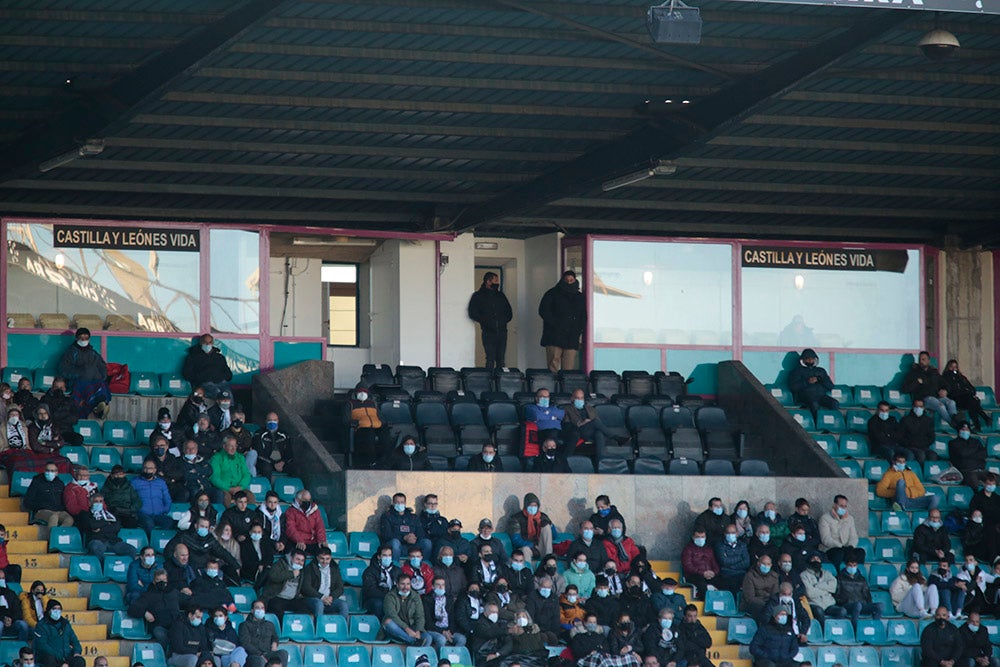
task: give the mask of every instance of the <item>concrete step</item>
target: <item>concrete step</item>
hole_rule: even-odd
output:
[[[109,667],[130,667],[131,661],[130,656],[108,656],[108,661]],[[749,663],[745,667],[750,667]],[[736,666],[739,667],[744,667],[742,666]]]
[[[121,651],[120,642],[116,640],[97,640],[85,641],[81,639],[81,643],[83,650],[83,655],[87,660],[88,664],[92,664],[93,658],[100,655],[109,656],[119,656]]]
[[[28,524],[28,513],[19,510],[0,511],[0,524],[4,524],[5,526],[16,525],[16,526]]]
[[[25,570],[48,569],[61,569],[60,554],[56,553],[45,553],[45,547],[39,551],[17,554],[16,562],[22,566]],[[14,561],[16,559],[12,558],[10,560]]]
[[[7,497],[0,497],[0,511],[21,511],[21,497]]]
[[[44,554],[46,553],[48,546],[46,541],[33,539],[23,535],[21,537],[7,544],[8,555],[11,557],[10,560],[15,560],[14,556],[19,557],[23,555]],[[8,533],[11,530],[8,526]]]
[[[46,581],[49,596],[58,598],[63,604],[65,610],[69,609],[68,603],[82,594],[80,588],[77,582],[69,582],[65,581]],[[74,606],[73,609],[86,609],[86,600],[80,597],[83,601],[83,606]],[[27,582],[22,582],[22,585],[30,584],[30,580]]]
[[[86,641],[101,641],[108,639],[108,627],[104,625],[92,624],[86,624],[74,623],[73,628],[78,638],[82,643]]]
[[[44,568],[32,568],[31,575],[34,579],[40,580],[47,583],[52,582],[68,582],[68,568],[60,568],[56,567],[52,568],[46,567]]]
[[[23,515],[24,518],[20,521],[13,523],[4,523],[7,530],[8,542],[8,552],[10,552],[18,540],[37,540],[47,537],[48,532],[46,527],[42,533],[43,527],[35,525],[27,525],[27,515]]]
[[[63,617],[76,626],[75,624],[100,625],[105,628],[107,624],[102,624],[101,619],[101,612],[97,611],[74,611],[64,610]],[[61,602],[63,601],[60,597]]]
[[[88,600],[84,597],[66,597],[50,596],[53,597],[57,597],[60,601],[64,609],[64,613],[70,611],[88,611]]]

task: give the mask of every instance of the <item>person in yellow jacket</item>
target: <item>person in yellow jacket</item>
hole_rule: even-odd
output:
[[[927,494],[923,485],[915,473],[906,466],[906,455],[902,453],[895,453],[892,460],[892,467],[886,472],[878,483],[876,489],[876,495],[883,498],[892,499],[894,503],[893,510],[932,509],[937,508],[938,498],[932,494]]]
[[[33,629],[40,619],[44,618],[46,607],[50,598],[46,595],[46,585],[41,581],[34,581],[30,587],[22,592],[19,596],[22,608],[23,620]]]

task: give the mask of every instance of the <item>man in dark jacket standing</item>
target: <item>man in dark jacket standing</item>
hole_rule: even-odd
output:
[[[198,344],[194,345],[189,349],[183,365],[182,376],[194,387],[201,386],[209,398],[215,398],[223,389],[228,390],[228,384],[232,379],[232,373],[220,349],[214,346],[214,337],[207,333],[201,336]]]
[[[800,356],[799,365],[791,370],[788,377],[788,385],[796,402],[805,408],[809,409],[815,421],[819,408],[835,409],[839,408],[839,402],[827,394],[835,386],[824,368],[818,366],[818,356],[812,348],[805,348]]]
[[[959,629],[949,622],[949,613],[946,607],[940,606],[935,612],[935,621],[923,630],[920,641],[921,651],[921,667],[955,667],[962,655],[963,649],[962,640]]]
[[[468,317],[480,324],[483,348],[485,353],[485,368],[492,370],[505,367],[505,354],[507,343],[507,324],[512,320],[512,311],[509,301],[500,290],[499,276],[493,272],[484,273],[482,285],[471,297],[468,306]]]
[[[539,306],[538,312],[543,321],[543,332],[540,344],[545,348],[548,368],[554,373],[564,369],[575,369],[581,337],[584,332],[587,318],[585,297],[580,290],[575,272],[568,270],[563,273],[561,280],[544,294]]]

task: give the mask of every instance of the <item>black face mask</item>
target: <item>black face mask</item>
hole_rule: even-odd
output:
[[[142,475],[143,478],[148,479],[146,480],[153,479],[155,476],[155,472],[143,472]]]
[[[818,562],[810,562],[809,564],[809,568],[813,570],[819,572],[822,568],[822,563]]]
[[[494,283],[489,286],[491,290],[499,290],[499,285],[498,283]]]
[[[192,398],[192,402],[197,405],[198,405],[202,404],[204,399],[200,396],[193,396]]]
[[[502,594],[507,592],[508,588],[508,586],[504,584],[496,585],[496,589],[498,593]]]
[[[492,562],[494,558],[493,554],[486,554],[482,556],[482,560],[485,562]]]
[[[231,422],[231,426],[233,430],[239,430],[243,427],[244,423],[242,420],[236,419]]]
[[[453,539],[456,539],[461,537],[461,531],[459,530],[449,530],[448,533]]]
[[[544,572],[550,575],[555,575],[557,571],[557,567],[554,565],[548,565],[544,567]]]
[[[64,395],[64,390],[60,389],[53,388],[51,391],[52,395],[55,396],[60,397]]]
[[[478,590],[469,590],[468,593],[469,596],[475,599],[479,599],[480,597],[480,591]]]
[[[154,583],[155,589],[161,592],[162,592],[166,591],[168,584],[168,583],[163,581],[159,581]]]

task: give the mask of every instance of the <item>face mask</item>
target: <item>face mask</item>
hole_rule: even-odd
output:
[[[758,535],[758,540],[763,544],[768,544],[770,540],[770,534],[768,533],[764,534]]]
[[[971,572],[975,571],[975,570],[977,566],[975,563],[966,563],[965,567],[967,571]]]
[[[199,509],[203,510],[207,509],[209,505],[209,501],[199,501],[198,504]]]
[[[308,509],[312,506],[312,502],[309,500],[303,500],[299,502],[300,509],[304,512],[308,511]]]
[[[725,535],[725,539],[726,543],[731,544],[735,544],[737,541],[737,535],[734,533],[728,533]]]
[[[795,540],[796,540],[800,542],[804,542],[806,540],[806,536],[804,533],[798,534],[798,533],[794,536]]]
[[[662,591],[663,595],[667,596],[671,596],[675,593],[675,589],[673,588],[663,588]]]
[[[574,604],[578,601],[578,596],[576,595],[567,595],[567,600],[570,604]]]
[[[661,618],[659,622],[661,629],[669,629],[672,625],[672,619],[666,618]]]
[[[557,565],[547,565],[543,567],[543,572],[551,576],[555,575],[557,571]]]
[[[528,618],[524,617],[518,617],[516,622],[519,627],[527,627],[528,625]]]
[[[262,540],[263,534],[261,533],[252,533],[251,532],[250,537],[252,541],[258,542]]]
[[[857,574],[858,568],[855,566],[848,566],[844,569],[848,574],[852,576],[856,574]]]
[[[196,434],[200,431],[200,427],[198,424],[194,424],[192,427],[192,431],[195,435]]]
[[[98,512],[104,511],[103,510],[104,504],[101,502],[96,502],[92,504],[93,511]]]
[[[924,412],[924,408],[918,406],[913,408],[913,414],[918,417],[922,416]]]
[[[201,527],[197,527],[197,535],[201,537],[207,537],[208,533],[208,528]]]
[[[544,598],[548,598],[549,597],[551,593],[551,589],[549,588],[540,588],[539,591],[540,596]]]
[[[219,571],[216,569],[206,569],[205,572],[206,576],[210,578],[214,578],[218,576]]]
[[[234,430],[239,430],[243,427],[244,423],[243,420],[238,419],[234,419],[231,424],[231,428]]]
[[[959,431],[959,437],[964,440],[968,440],[969,439],[971,435],[971,431],[961,430],[963,431]]]
[[[62,609],[52,609],[49,613],[50,617],[54,622],[60,620],[62,613]]]
[[[364,392],[358,392],[357,395],[357,400],[361,401],[362,402],[366,401],[368,397],[368,394]]]
[[[434,588],[434,595],[437,597],[442,597],[446,594],[446,590],[443,588]]]
[[[394,510],[398,513],[402,513],[405,512],[406,506],[404,503],[395,503],[393,506]]]
[[[33,595],[37,598],[42,598],[44,595],[44,591],[33,591]]]
[[[537,403],[538,406],[544,408],[548,408],[549,406],[549,398],[547,397],[540,397],[542,398],[538,398]]]
[[[717,516],[721,516],[722,515],[724,511],[722,507],[713,507],[712,509],[712,513]]]
[[[809,568],[817,572],[819,572],[822,568],[822,563],[820,562],[810,562],[808,566],[809,566]]]
[[[585,401],[582,399],[574,399],[573,402],[573,406],[578,410],[579,410],[583,409],[585,405]]]
[[[588,565],[586,561],[574,561],[574,567],[581,572],[585,571],[587,569]]]
[[[220,408],[223,410],[229,410],[231,403],[227,401],[224,401],[219,403]]]
[[[980,627],[979,625],[969,624],[969,629],[972,633],[976,633],[979,631]]]
[[[497,622],[499,617],[497,613],[490,613],[487,617],[490,622],[495,623]]]
[[[490,534],[482,533],[482,531],[479,535],[480,539],[485,540],[483,541],[488,541],[492,538]]]
[[[609,594],[609,589],[599,588],[596,592],[597,596],[601,598],[606,598]]]
[[[936,530],[940,528],[944,524],[940,521],[928,521],[928,524],[931,528]]]
[[[501,583],[496,586],[496,590],[498,594],[503,594],[507,593],[509,587],[505,584]]]
[[[477,589],[470,589],[467,593],[470,598],[475,599],[479,599],[480,597],[480,591]]]
[[[495,455],[493,454],[483,454],[482,457],[484,462],[487,463],[491,463],[495,460]]]
[[[45,471],[44,474],[45,479],[50,482],[55,480],[57,476],[58,472]]]
[[[198,627],[200,626],[202,622],[202,618],[192,618],[190,621],[192,627]]]
[[[617,573],[616,569],[613,567],[607,567],[604,571],[606,576],[611,577],[616,575]]]
[[[971,520],[975,523],[980,524],[983,522],[983,518],[980,516],[973,516]]]
[[[168,582],[164,581],[159,581],[154,583],[154,588],[160,592],[164,592],[167,590]]]
[[[3,393],[3,398],[6,400],[10,400],[13,396],[12,392],[7,391]]]
[[[512,570],[516,572],[522,571],[525,567],[525,563],[522,561],[514,561],[511,565]]]
[[[780,625],[784,625],[787,624],[787,615],[777,615],[777,620]]]
[[[622,538],[623,533],[622,529],[618,528],[613,528],[610,532],[613,539],[617,540]]]
[[[441,563],[446,567],[451,567],[454,561],[454,560],[452,556],[445,556],[441,557]]]
[[[221,628],[225,627],[226,622],[226,618],[224,617],[216,617],[215,616],[214,621],[217,627]]]
[[[204,399],[204,397],[200,395],[194,395],[192,398],[192,402],[197,405],[199,405],[203,403]]]
[[[586,529],[582,531],[582,536],[584,540],[589,541],[593,539],[594,535],[594,531],[591,529]]]
[[[784,572],[786,573],[791,572],[792,568],[792,563],[786,562],[784,562],[780,564],[780,569]]]
[[[841,517],[845,516],[847,513],[847,509],[843,507],[837,507],[836,510],[836,514]]]
[[[265,616],[265,611],[266,610],[257,608],[253,610],[253,614],[254,618],[258,620],[262,620]]]
[[[0,579],[0,588],[6,588],[6,583],[5,579]]]
[[[403,451],[407,456],[411,456],[415,453],[416,449],[415,445],[408,444],[403,446]]]
[[[290,568],[294,571],[298,571],[303,569],[303,565],[298,563],[293,563]]]
[[[590,623],[585,625],[585,628],[587,631],[592,633],[597,632],[599,626],[595,623]]]
[[[765,575],[771,572],[771,566],[762,564],[759,567],[760,572]]]
[[[988,484],[984,485],[984,490],[989,493],[991,493],[995,492],[997,487],[996,484]]]
[[[706,538],[702,537],[692,539],[696,547],[704,547],[706,543]]]
[[[545,449],[544,451],[545,455],[549,460],[554,459],[554,458],[556,454],[556,449]]]
[[[747,510],[743,509],[740,509],[736,511],[736,516],[741,519],[743,519],[747,518],[748,514]]]
[[[529,505],[527,508],[527,512],[528,514],[533,516],[537,514],[539,510],[538,506],[534,505]]]
[[[771,521],[777,520],[776,519],[776,512],[773,510],[765,510],[764,515]]]
[[[409,558],[409,562],[412,568],[419,569],[422,562],[422,558],[418,557]]]
[[[906,463],[898,463],[893,465],[894,470],[901,472],[905,471],[906,467]]]
[[[76,341],[76,343],[79,347],[83,348],[87,348],[90,344],[89,340],[80,340]]]
[[[943,618],[937,618],[937,623],[940,627],[944,627],[947,623],[947,619]]]
[[[278,422],[276,421],[269,421],[266,423],[266,427],[268,431],[276,431],[278,427]]]
[[[197,454],[185,454],[184,459],[192,463],[197,457]],[[164,450],[158,450],[158,455],[162,456]]]
[[[789,596],[781,596],[780,595],[779,600],[782,604],[791,604],[793,600],[793,598]]]
[[[150,480],[154,478],[155,476],[155,472],[143,472],[142,475],[144,479]]]
[[[380,563],[383,568],[389,568],[392,564],[392,560],[391,556],[381,556],[380,559]]]

